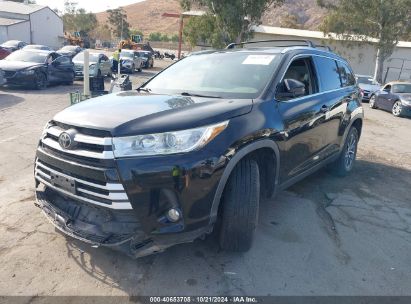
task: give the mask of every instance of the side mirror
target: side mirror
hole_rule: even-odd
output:
[[[277,92],[276,97],[280,100],[295,98],[301,97],[305,95],[305,84],[297,80],[293,79],[284,79],[279,86],[281,92]]]

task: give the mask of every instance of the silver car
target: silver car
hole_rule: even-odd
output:
[[[130,50],[122,50],[120,54],[121,67],[121,71],[124,71],[133,74],[137,69],[140,73],[145,64],[143,58],[139,57],[139,55],[136,51]]]
[[[92,52],[94,53],[89,53],[89,65],[90,63],[89,69],[90,77],[107,76],[112,76],[111,64],[109,58],[105,54],[101,53],[96,53]],[[84,52],[82,52],[73,57],[73,62],[75,66],[75,78],[83,78],[84,62]]]
[[[355,75],[359,87],[360,87],[362,95],[362,99],[365,101],[368,101],[372,95],[374,93],[379,90],[380,90],[381,86],[378,82],[374,81],[372,76],[368,75]]]

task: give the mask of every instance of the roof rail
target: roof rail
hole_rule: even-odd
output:
[[[328,51],[331,52],[332,52],[332,50],[329,46],[323,45],[317,45],[314,47],[319,48],[323,48]]]
[[[227,45],[226,49],[232,49],[236,46],[248,44],[264,43],[269,42],[290,42],[298,43],[300,44],[295,44],[285,45],[288,46],[306,46],[314,48],[316,47],[314,43],[312,41],[308,40],[300,40],[296,39],[288,40],[281,40],[271,39],[269,40],[264,40],[252,41],[236,43],[232,43],[228,45]]]

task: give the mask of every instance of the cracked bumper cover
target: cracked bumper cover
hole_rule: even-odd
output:
[[[55,227],[58,230],[64,234],[89,244],[94,247],[108,247],[122,252],[133,258],[136,258],[164,251],[167,248],[180,243],[192,242],[197,238],[206,233],[206,229],[200,229],[184,233],[180,233],[171,235],[146,235],[143,231],[133,212],[129,210],[110,210],[93,206],[73,200],[45,187],[36,189],[36,196],[37,206],[41,209],[46,217]]]

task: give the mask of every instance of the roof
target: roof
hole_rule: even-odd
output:
[[[337,35],[333,33],[329,36],[320,31],[313,31],[297,29],[285,28],[261,25],[259,26],[253,26],[253,30],[258,33],[263,33],[275,35],[279,35],[299,37],[307,39],[311,38],[328,40],[332,38],[332,39],[337,40],[342,40],[341,38],[337,37]],[[399,41],[397,47],[411,48],[411,42],[403,41]],[[370,41],[373,42],[377,41],[376,39],[370,38]],[[362,42],[362,40],[358,39],[359,42]]]
[[[8,26],[24,22],[28,22],[27,20],[17,19],[4,18],[0,17],[0,26]]]
[[[407,80],[403,80],[403,81],[401,80],[397,80],[399,81],[392,81],[387,83],[386,85],[390,85],[403,84],[411,84],[411,82]]]
[[[48,6],[44,6],[35,4],[27,4],[10,1],[8,1],[0,0],[0,12],[6,12],[19,14],[28,15],[33,13],[46,7]]]

